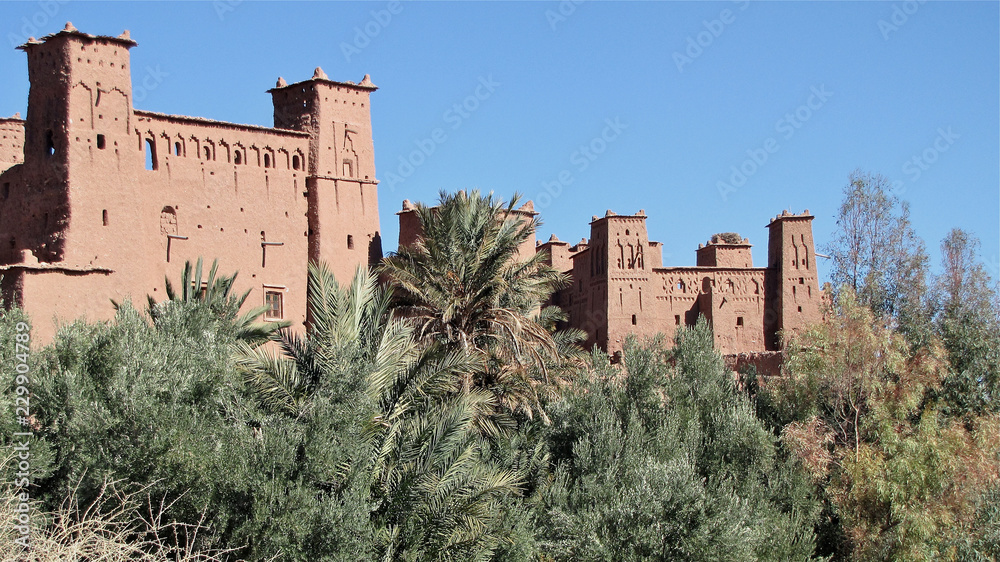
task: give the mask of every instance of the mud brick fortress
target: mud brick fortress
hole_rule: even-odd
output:
[[[548,264],[570,276],[571,285],[552,296],[552,303],[568,312],[567,325],[587,332],[586,348],[596,345],[612,354],[621,351],[626,335],[651,336],[661,333],[671,338],[679,327],[694,325],[699,315],[705,316],[712,326],[716,346],[734,368],[749,363],[766,372],[776,372],[781,333],[793,333],[822,320],[822,295],[818,283],[810,213],[792,214],[785,211],[769,221],[768,267],[753,267],[749,240],[734,233],[716,234],[696,251],[696,266],[662,267],[662,243],[648,241],[645,211],[620,216],[609,210],[604,217],[592,216],[590,237],[572,245],[553,236],[543,245],[530,238],[519,249],[519,255],[546,251]],[[400,215],[399,245],[412,244],[421,233],[414,205],[405,200]],[[531,201],[514,213],[535,215]]]
[[[360,83],[331,81],[318,67],[311,79],[289,85],[281,78],[271,90],[274,128],[141,111],[133,107],[129,52],[136,44],[126,32],[118,37],[88,35],[68,24],[64,30],[18,47],[27,54],[30,85],[27,116],[0,119],[0,284],[4,303],[21,305],[32,317],[35,340],[50,341],[60,321],[110,319],[115,311],[110,301],[164,299],[164,277],[177,280],[186,260],[219,258],[221,272],[239,271],[236,291],[252,290],[246,306],[267,305],[266,319],[286,319],[299,331],[306,322],[307,262],[326,261],[340,280],[350,279],[359,265],[375,263],[382,258],[369,97],[376,89],[367,75]],[[551,299],[569,313],[567,325],[587,331],[589,342],[615,354],[628,334],[672,336],[678,326],[694,324],[699,314],[711,321],[718,350],[733,357],[765,355],[780,348],[780,332],[798,330],[822,318],[810,214],[781,214],[769,222],[768,267],[753,267],[749,241],[731,233],[713,237],[697,250],[697,266],[663,268],[660,243],[648,241],[645,212],[620,216],[609,211],[603,218],[592,217],[590,237],[573,246],[554,238],[537,245],[533,236],[520,250],[522,256],[545,250],[550,264],[571,276],[572,284]],[[412,244],[421,233],[413,206],[407,200],[400,215],[400,245]],[[530,202],[517,212],[527,216],[535,214]]]
[[[730,364],[752,363],[772,373],[775,366],[759,363],[767,358],[766,352],[780,350],[782,332],[793,333],[821,320],[822,295],[818,284],[811,222],[814,217],[806,210],[802,215],[784,212],[769,221],[768,267],[753,267],[750,241],[734,233],[716,234],[696,251],[696,266],[663,267],[661,243],[648,241],[644,210],[632,215],[617,215],[609,210],[604,217],[592,217],[590,238],[572,246],[554,237],[537,247],[538,251],[548,251],[550,265],[571,275],[572,285],[553,296],[553,303],[568,311],[569,325],[586,331],[589,337],[587,345],[597,345],[611,353],[621,351],[626,335],[653,336],[660,332],[671,338],[680,326],[693,325],[701,314],[711,323],[718,351],[733,358]]]
[[[83,316],[95,321],[113,317],[112,299],[144,303],[146,295],[164,299],[164,276],[177,280],[186,260],[219,258],[221,272],[239,271],[236,290],[252,289],[246,306],[269,305],[268,318],[289,320],[300,329],[306,318],[307,262],[324,259],[340,279],[351,278],[357,266],[382,259],[368,95],[376,89],[367,76],[359,83],[331,81],[318,67],[312,79],[288,85],[281,78],[273,90],[274,128],[246,125],[143,111],[133,107],[129,50],[136,45],[127,32],[117,37],[88,35],[68,24],[64,30],[18,47],[26,53],[30,86],[26,118],[0,119],[0,271],[4,303],[18,303],[32,315],[35,338],[46,342],[54,335],[57,318],[64,322]]]

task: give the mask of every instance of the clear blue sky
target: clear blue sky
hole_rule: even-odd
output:
[[[554,232],[569,242],[589,235],[589,218],[611,209],[620,214],[646,209],[651,240],[663,241],[666,265],[693,265],[695,247],[717,231],[737,231],[754,243],[754,263],[765,264],[767,219],[784,209],[812,211],[817,245],[828,242],[849,172],[857,168],[889,176],[912,207],[913,222],[938,266],[940,241],[952,226],[975,232],[994,280],[1000,258],[1000,15],[997,2],[711,3],[530,2],[279,3],[259,2],[100,3],[53,1],[0,4],[0,26],[6,48],[0,50],[0,115],[25,111],[28,85],[24,54],[9,47],[16,40],[58,31],[68,19],[84,32],[116,35],[128,27],[139,46],[131,51],[136,86],[153,69],[155,88],[135,93],[137,108],[270,126],[272,107],[266,91],[280,75],[290,82],[309,78],[318,65],[333,79],[359,81],[366,72],[381,89],[374,94],[372,108],[382,227],[387,250],[394,250],[401,199],[432,202],[440,189],[481,188],[506,196],[517,190],[544,205],[541,239]],[[733,167],[749,171],[745,178],[733,177]],[[413,155],[421,142],[429,155]],[[400,158],[419,163],[410,170]]]

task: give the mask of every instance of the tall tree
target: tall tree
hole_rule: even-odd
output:
[[[963,415],[970,412],[980,414],[987,411],[1000,411],[1000,303],[997,292],[978,255],[979,242],[974,236],[960,229],[953,229],[941,243],[943,272],[937,277],[936,290],[938,313],[935,319],[936,329],[948,352],[951,372],[945,382],[945,395],[954,414]]]
[[[836,290],[845,285],[857,294],[860,301],[882,317],[907,330],[912,330],[911,339],[925,340],[929,330],[928,287],[928,258],[922,241],[914,232],[910,223],[908,204],[898,199],[891,191],[890,182],[882,175],[856,171],[851,174],[838,215],[837,230],[827,249],[833,259],[832,279]]]

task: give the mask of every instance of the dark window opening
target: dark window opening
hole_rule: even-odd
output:
[[[267,308],[264,314],[265,320],[279,320],[283,319],[283,294],[279,291],[269,290],[265,292],[265,304]]]
[[[108,211],[103,209],[102,214],[102,218],[103,226],[107,227],[109,223],[108,216]]]
[[[801,278],[800,276],[799,283],[800,284],[804,284],[804,278]]]
[[[105,136],[102,134],[98,134],[97,137],[97,148],[102,150],[105,149],[106,145]]]
[[[637,325],[637,315],[633,314],[631,317],[632,326],[633,325]]]
[[[211,160],[211,152],[210,147],[206,146],[205,148],[204,146],[204,159],[207,160]]]
[[[180,142],[175,142],[174,145],[174,152],[175,156],[181,156],[182,149],[181,144]]]
[[[294,170],[299,170],[300,168],[300,158],[297,154],[292,157],[292,166]]]
[[[264,167],[266,168],[270,168],[271,166],[271,158],[269,154],[264,154],[264,159],[263,157],[264,163]]]
[[[158,170],[158,163],[156,158],[155,145],[154,141],[151,139],[146,139],[146,170]]]
[[[675,325],[677,325],[679,326],[681,322],[681,318],[680,315],[675,315]]]
[[[353,235],[347,235],[347,245],[348,249],[353,249],[354,247]]]
[[[800,312],[802,312],[802,307],[800,306],[798,306],[798,312],[802,313]]]
[[[234,164],[238,165],[242,164],[242,155],[240,151],[236,151],[234,154]]]
[[[53,131],[49,130],[46,132],[45,143],[46,141],[45,154],[48,156],[53,156],[55,153],[54,140]]]
[[[744,318],[742,317],[737,317],[736,325],[739,327],[745,326],[744,325]]]

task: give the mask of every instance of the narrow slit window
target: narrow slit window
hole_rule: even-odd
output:
[[[677,325],[679,326],[681,322],[681,318],[680,315],[675,315],[674,321],[675,319],[675,325]]]
[[[242,163],[242,155],[240,151],[236,151],[234,154],[234,164],[239,165],[243,164]]]
[[[181,142],[175,142],[174,145],[174,155],[177,156],[181,156],[182,152]]]
[[[271,158],[269,154],[264,154],[263,160],[264,162],[264,167],[266,168],[270,168],[271,166]]]
[[[98,134],[96,140],[97,148],[102,150],[106,148],[106,144],[105,137],[103,134]]]
[[[52,156],[55,154],[54,139],[53,130],[47,130],[45,140],[46,144],[45,151],[46,156]]]
[[[736,325],[739,327],[745,326],[744,325],[744,318],[742,317],[737,317]]]
[[[299,170],[300,168],[300,158],[297,154],[292,157],[292,166],[294,170]]]
[[[108,211],[106,209],[102,211],[102,222],[105,227],[109,225]]]
[[[347,235],[347,245],[348,249],[352,249],[354,248],[354,244],[353,235]]]
[[[145,156],[146,166],[146,170],[158,170],[158,165],[156,157],[155,144],[152,139],[146,139],[146,152]]]
[[[206,146],[204,148],[204,159],[207,160],[211,160],[211,151],[210,147]]]
[[[635,314],[634,313],[631,317],[631,321],[633,326],[637,325],[637,315]]]

